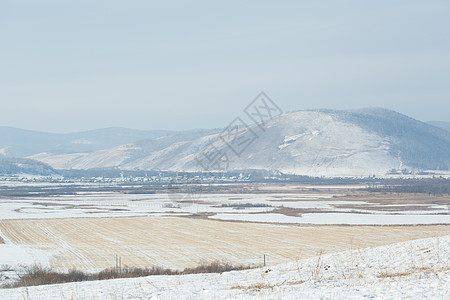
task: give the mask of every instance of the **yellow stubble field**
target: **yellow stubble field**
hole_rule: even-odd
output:
[[[316,255],[322,251],[327,253],[365,247],[370,247],[429,237],[437,237],[450,234],[450,225],[424,226],[340,226],[284,225],[221,221],[198,218],[176,217],[125,217],[123,218],[82,218],[15,220],[0,220],[0,230],[12,243],[33,249],[39,249],[48,253],[50,266],[57,270],[66,270],[72,268],[88,271],[114,267],[116,255],[121,258],[122,265],[142,267],[157,265],[169,268],[182,268],[196,266],[202,261],[221,261],[236,264],[262,264],[264,254],[269,265],[291,261]]]

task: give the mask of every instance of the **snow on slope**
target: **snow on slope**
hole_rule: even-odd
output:
[[[41,153],[34,155],[28,157],[30,158],[47,163],[57,169],[80,169],[109,168],[120,167],[126,169],[146,169],[142,167],[144,163],[142,163],[141,168],[135,167],[123,167],[143,158],[150,160],[152,156],[158,156],[159,153],[165,153],[174,146],[188,142],[217,131],[218,130],[196,130],[177,133],[171,135],[159,137],[151,140],[143,140],[133,143],[118,146],[108,149],[98,151],[91,153],[77,153],[56,155],[49,153]],[[152,167],[147,169],[155,169],[152,163]]]
[[[85,153],[63,154],[55,155],[44,153],[37,154],[29,157],[30,158],[41,161],[45,161],[50,165],[57,169],[80,169],[103,168],[113,168],[116,166],[121,164],[132,156],[132,152],[141,149],[133,144],[126,144],[124,145],[118,146],[111,149],[97,151],[89,154]]]
[[[239,168],[274,169],[284,172],[316,176],[335,176],[346,175],[367,176],[371,174],[384,175],[387,170],[398,167],[398,160],[389,155],[389,141],[363,130],[357,126],[337,120],[330,115],[317,111],[302,111],[283,115],[269,122],[266,131],[261,133],[259,138],[240,157],[236,157],[232,168]]]
[[[19,158],[2,158],[0,161],[0,175],[14,176],[18,175],[41,176],[56,176],[57,172],[48,165],[44,163],[35,160]]]
[[[250,146],[238,156],[224,143],[219,138],[220,132],[213,131],[187,136],[181,135],[164,137],[126,145],[75,157],[48,155],[39,154],[31,157],[47,163],[56,168],[71,168],[78,169],[116,167],[124,169],[133,169],[146,170],[155,169],[177,171],[205,171],[195,160],[205,160],[202,151],[213,141],[216,148],[226,154],[230,161],[228,166],[224,166],[226,170],[256,169],[277,170],[287,173],[315,176],[367,176],[372,175],[383,176],[392,169],[417,168],[446,170],[450,168],[450,133],[430,125],[418,121],[392,111],[381,109],[367,109],[355,111],[334,111],[330,110],[302,111],[287,113],[268,121],[263,131],[256,124],[243,132],[241,137],[252,138],[255,132],[258,136]]]
[[[56,169],[69,169],[73,167],[73,161],[78,159],[86,155],[87,155],[87,153],[83,153],[63,154],[59,154],[55,155],[50,153],[43,152],[35,155],[29,156],[28,158],[47,163],[49,165]]]
[[[347,251],[333,254],[327,254],[282,265],[269,265],[263,268],[243,271],[235,271],[218,274],[206,274],[171,276],[153,276],[142,278],[87,282],[12,289],[0,289],[0,299],[162,299],[446,299],[450,298],[450,236],[411,241],[381,247]]]

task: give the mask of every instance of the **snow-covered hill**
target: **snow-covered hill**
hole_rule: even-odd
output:
[[[16,176],[20,175],[43,176],[56,176],[58,175],[56,171],[46,164],[33,160],[29,159],[15,158],[6,158],[4,159],[0,159],[0,176]]]
[[[180,133],[124,145],[87,154],[83,153],[66,155],[58,155],[42,153],[30,157],[46,163],[57,169],[83,169],[116,167],[121,169],[191,171],[256,169],[277,170],[287,173],[315,176],[367,176],[372,175],[383,176],[392,170],[450,170],[450,132],[386,109],[374,108],[350,111],[322,110],[295,111],[283,114],[267,122],[262,130],[257,124],[240,130],[237,142],[253,141],[244,149],[230,140],[229,132],[213,131],[196,132],[189,134]],[[219,153],[223,160],[216,164],[212,163],[208,164],[207,157],[213,157]]]
[[[269,265],[265,267],[251,270],[226,272],[219,274],[174,275],[152,276],[141,278],[107,280],[10,289],[0,289],[0,299],[448,299],[450,295],[450,236],[397,243],[380,247],[345,251],[340,253],[326,254],[281,265]]]
[[[432,125],[446,130],[450,132],[450,122],[440,121],[429,121],[431,122],[427,122],[427,123]]]
[[[164,160],[164,154],[169,154],[169,149],[182,145],[186,145],[202,137],[216,134],[220,130],[214,129],[212,130],[197,130],[174,133],[170,135],[163,136],[153,139],[142,140],[134,143],[126,144],[111,148],[90,153],[55,154],[46,152],[37,154],[29,157],[30,158],[47,163],[57,169],[82,169],[105,168],[119,167],[125,169],[141,169],[143,170],[158,169],[157,165],[148,166],[144,165],[144,160],[156,155],[161,154],[160,160]],[[130,167],[132,163],[143,161],[141,167]],[[165,163],[163,166],[159,169],[165,169]]]

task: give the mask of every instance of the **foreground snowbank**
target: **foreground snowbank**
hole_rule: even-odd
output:
[[[172,276],[153,276],[144,278],[75,283],[46,286],[0,290],[0,299],[145,299],[150,298],[161,299],[240,299],[244,298],[289,299],[359,299],[363,298],[374,299],[445,299],[450,297],[450,236],[411,241],[381,247],[347,251],[333,254],[325,254],[312,258],[286,264],[245,271],[236,271],[220,274],[207,274]]]

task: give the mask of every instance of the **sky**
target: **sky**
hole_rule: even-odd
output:
[[[262,90],[285,111],[322,108],[351,109],[366,107],[382,107],[392,109],[423,121],[450,121],[450,1],[383,0],[375,1],[173,1],[124,1],[112,0],[46,1],[0,0],[0,125],[52,132],[70,132],[116,126],[140,129],[185,129],[223,127],[236,117]]]

